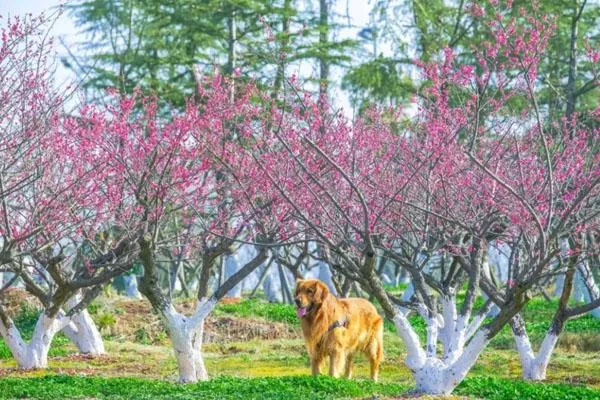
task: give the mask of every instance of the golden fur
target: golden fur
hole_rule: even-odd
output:
[[[326,357],[330,358],[329,376],[339,377],[343,369],[347,378],[351,378],[352,370],[352,360],[355,353],[362,352],[370,359],[371,377],[375,382],[378,378],[379,367],[383,354],[383,320],[374,307],[368,300],[359,298],[351,298],[339,299],[332,295],[325,284],[319,280],[309,279],[307,280],[297,280],[295,299],[298,315],[301,320],[302,329],[311,361],[311,367],[313,375],[318,375]],[[339,326],[332,328],[336,321]],[[346,321],[345,326],[341,326]]]

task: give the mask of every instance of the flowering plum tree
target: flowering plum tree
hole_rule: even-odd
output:
[[[253,235],[257,243],[266,238],[248,228],[246,216],[239,204],[238,197],[244,194],[223,161],[236,165],[235,156],[227,142],[246,135],[258,110],[250,103],[251,86],[231,103],[228,83],[218,76],[199,89],[201,104],[189,103],[182,112],[167,110],[158,106],[157,99],[136,94],[115,96],[114,104],[99,106],[86,105],[81,108],[79,116],[63,119],[55,142],[73,171],[95,171],[87,184],[93,187],[96,201],[95,208],[105,210],[119,231],[125,232],[139,250],[139,258],[144,269],[139,288],[160,315],[170,335],[179,367],[180,381],[186,383],[208,378],[201,351],[204,320],[219,299],[268,258],[268,249],[259,246],[257,255],[210,293],[209,279],[216,261],[230,251],[235,239]],[[164,251],[188,259],[201,259],[196,311],[189,317],[174,309],[171,296],[165,293],[160,282],[160,264],[165,262]],[[188,238],[184,241],[178,240],[183,231]]]
[[[71,166],[58,162],[61,156],[56,151],[53,132],[54,126],[62,111],[65,93],[54,90],[48,69],[51,56],[51,41],[47,38],[45,29],[51,17],[11,18],[2,29],[0,49],[0,204],[0,267],[13,275],[3,289],[20,279],[28,291],[38,298],[43,307],[30,342],[25,341],[4,308],[0,304],[0,332],[21,368],[38,368],[47,366],[47,354],[54,335],[64,328],[83,353],[104,353],[101,337],[84,308],[99,292],[102,285],[129,266],[128,247],[121,242],[110,249],[95,249],[84,257],[80,251],[81,245],[94,246],[94,240],[87,237],[86,232],[97,227],[104,217],[102,210],[94,208],[92,190],[78,184],[84,182],[83,175],[72,174]]]
[[[323,101],[315,101],[292,85],[289,96],[282,100],[282,106],[272,108],[269,120],[277,124],[264,124],[249,146],[240,146],[239,151],[249,153],[254,166],[242,169],[255,180],[253,196],[277,204],[280,215],[293,215],[297,230],[306,232],[327,248],[328,262],[377,298],[387,316],[393,319],[407,347],[407,364],[415,376],[418,390],[430,393],[449,393],[463,379],[488,343],[524,306],[544,280],[559,252],[559,239],[566,233],[585,230],[597,215],[599,187],[597,153],[593,147],[599,132],[583,125],[576,135],[550,132],[545,125],[536,98],[537,64],[543,53],[554,22],[550,18],[514,17],[500,9],[489,19],[476,4],[471,6],[471,13],[483,21],[490,39],[483,48],[473,50],[477,65],[463,65],[452,50],[445,50],[442,61],[421,65],[426,80],[415,122],[402,131],[394,110],[373,111],[352,125],[338,113],[327,111]],[[416,293],[411,302],[404,302],[385,291],[375,271],[376,259],[383,254],[409,270]],[[509,265],[509,284],[497,283],[485,265],[489,242],[508,243],[513,251]],[[427,344],[424,348],[399,306],[415,309],[427,322]],[[473,310],[479,291],[484,290],[490,299],[480,310]],[[501,309],[489,324],[483,324],[487,312],[494,303]],[[465,283],[467,290],[459,309],[456,295]],[[440,357],[435,346],[438,341],[444,346]]]

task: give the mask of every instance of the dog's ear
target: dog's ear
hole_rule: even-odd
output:
[[[304,280],[300,278],[296,278],[296,287],[298,287],[303,281],[304,283]]]
[[[329,290],[327,286],[323,283],[317,280],[316,284],[316,288],[314,298],[316,303],[323,303],[329,294]]]

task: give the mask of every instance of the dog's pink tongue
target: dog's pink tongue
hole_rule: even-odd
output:
[[[301,318],[305,316],[306,314],[306,308],[304,307],[302,308],[298,308],[297,310],[297,314],[299,318]]]

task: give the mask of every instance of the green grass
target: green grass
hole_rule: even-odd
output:
[[[7,378],[0,380],[0,398],[56,399],[62,398],[131,399],[224,399],[241,399],[245,400],[260,399],[286,400],[371,398],[398,396],[407,391],[407,386],[393,383],[377,384],[370,381],[337,379],[321,376],[317,378],[306,376],[260,378],[219,377],[209,381],[190,385],[181,385],[160,381],[132,378],[117,378],[83,377],[59,375],[50,375],[36,378]],[[580,400],[600,399],[600,392],[583,387],[558,384],[543,385],[495,378],[467,378],[456,390],[456,394],[490,400],[510,399],[533,400],[575,399]]]
[[[323,376],[315,379],[307,376],[275,378],[257,378],[249,379],[233,377],[221,377],[205,382],[189,385],[181,385],[160,381],[129,378],[113,378],[81,377],[57,375],[37,378],[7,378],[0,380],[0,398],[58,399],[63,398],[91,397],[99,399],[202,399],[206,400],[219,399],[241,399],[246,400],[257,399],[272,400],[288,399],[334,399],[353,398],[378,395],[390,396],[405,391],[405,387],[395,384],[378,384],[368,381],[359,381],[337,380]]]
[[[333,380],[324,377],[315,380],[306,376],[310,373],[308,356],[302,339],[255,340],[242,342],[208,343],[203,347],[206,363],[210,376],[216,378],[207,383],[185,386],[171,384],[177,379],[177,368],[172,350],[167,343],[149,344],[106,340],[107,356],[91,359],[74,355],[76,348],[61,335],[56,337],[51,349],[48,369],[26,372],[10,369],[0,370],[4,376],[0,381],[0,398],[107,398],[244,399],[308,399],[371,398],[376,394],[378,398],[389,399],[414,386],[414,380],[404,362],[405,346],[390,323],[384,334],[384,359],[381,369],[381,385],[373,385],[368,379],[368,361],[362,356],[357,356],[355,364],[355,381]],[[534,385],[520,381],[520,361],[513,347],[512,337],[507,329],[483,353],[465,381],[456,391],[456,395],[488,399],[600,399],[600,350],[583,352],[579,346],[583,335],[596,344],[600,337],[600,322],[587,316],[567,323],[566,332],[574,337],[577,345],[575,350],[565,346],[558,349],[553,356],[548,371],[548,385]],[[219,304],[213,314],[220,316],[256,318],[299,326],[293,306],[269,303],[251,298],[236,304]],[[543,337],[554,306],[544,301],[534,300],[524,312],[532,338]],[[15,319],[26,339],[30,338],[39,313],[25,307]],[[6,347],[0,341],[0,359],[4,368],[14,367],[15,363]],[[424,335],[425,325],[419,317],[411,317],[417,331]],[[99,305],[94,311],[100,314],[108,311]],[[588,386],[571,385],[571,383],[582,383]],[[123,313],[128,312],[129,307],[123,307]],[[93,375],[84,378],[79,375]]]
[[[583,386],[560,384],[538,384],[528,383],[523,381],[499,379],[490,377],[466,378],[454,392],[454,394],[469,395],[474,395],[489,400],[503,400],[508,399],[531,400],[553,400],[557,399],[566,400],[596,400],[600,399],[600,391],[590,389]]]
[[[238,303],[232,304],[218,304],[214,310],[212,315],[217,316],[229,315],[235,317],[257,317],[276,322],[282,322],[290,324],[297,324],[298,318],[293,306],[288,304],[270,303],[257,299],[244,299]]]

